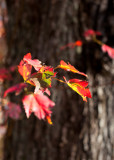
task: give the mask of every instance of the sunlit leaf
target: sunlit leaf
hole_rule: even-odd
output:
[[[29,53],[28,52],[28,56],[24,57],[26,56],[24,56],[23,60],[28,64],[34,67],[37,72],[42,66],[41,63],[42,62],[37,59],[32,60],[31,58],[31,54]]]
[[[68,81],[67,81],[65,77],[64,76],[65,82],[66,80],[67,85],[80,95],[83,99],[83,100],[87,102],[87,101],[86,97],[91,98],[91,94],[89,88],[85,88],[88,86],[88,82],[87,81],[83,81],[78,79],[72,79]]]
[[[27,78],[28,80],[31,74],[32,66],[26,63],[22,60],[21,61],[18,67],[18,70],[21,75],[26,82]]]
[[[68,64],[66,63],[62,60],[60,61],[60,65],[56,67],[58,68],[65,69],[63,70],[74,72],[72,73],[77,73],[87,77],[87,75],[82,72],[80,72],[73,66],[69,63]]]
[[[36,116],[40,119],[46,119],[48,115],[49,117],[51,116],[51,112],[50,107],[52,107],[56,104],[52,101],[40,91],[39,92],[38,94],[33,94],[27,95],[23,98],[22,102],[23,102],[26,114],[29,119],[30,114],[33,112],[34,112],[35,116]]]

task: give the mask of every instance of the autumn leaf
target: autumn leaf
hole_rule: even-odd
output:
[[[24,56],[23,60],[21,60],[20,64],[18,65],[18,70],[20,74],[26,82],[30,78],[31,72],[32,71],[32,65],[29,64],[25,60],[29,59],[28,60],[31,59],[31,53],[28,53]],[[28,83],[29,83],[29,80]],[[26,59],[24,60],[24,59]]]
[[[22,60],[21,61],[18,67],[18,70],[21,75],[26,82],[27,78],[28,80],[31,74],[32,66],[26,63]]]
[[[42,66],[39,71],[39,73],[45,73],[47,78],[54,77],[56,76],[57,72],[54,72],[54,68],[49,66]]]
[[[40,65],[41,62],[40,61],[36,59],[32,60],[31,57],[31,53],[29,53],[25,55],[23,59],[22,61],[21,59],[20,65],[19,63],[18,70],[19,72],[22,76],[25,82],[30,84],[33,85],[35,84],[29,79],[34,78],[33,76],[32,78],[33,73],[31,76],[32,66],[36,69],[35,70],[39,71],[42,67],[41,63]],[[35,74],[37,74],[36,72]]]
[[[12,80],[12,78],[10,74],[1,74],[0,76],[0,80],[4,81],[5,80]]]
[[[7,108],[5,108],[5,115],[6,119],[9,117],[13,119],[18,120],[20,116],[21,111],[21,107],[17,104],[10,102],[7,104]]]
[[[50,118],[52,112],[51,112],[50,108],[54,106],[56,104],[52,101],[40,91],[38,92],[40,93],[35,94],[31,94],[24,96],[23,100],[22,100],[25,110],[27,117],[28,119],[29,117],[33,111],[35,115],[35,116],[39,118],[40,119],[46,119],[48,116],[48,120],[49,120],[49,116]],[[51,121],[50,122],[51,124]]]
[[[12,66],[8,69],[12,72],[13,72],[17,69],[17,65],[13,66]]]
[[[40,88],[44,89],[52,87],[51,86],[51,82],[52,80],[49,75],[48,77],[47,74],[43,73],[35,73],[37,74],[32,74],[31,77],[33,78],[30,78],[30,83],[34,86],[36,86],[34,82],[33,81],[34,77],[35,78],[39,81],[40,87]]]
[[[1,81],[6,80],[11,80],[12,78],[11,74],[9,73],[8,69],[4,68],[1,68],[0,71],[0,80],[3,80]]]
[[[95,31],[91,29],[89,29],[85,31],[84,34],[85,37],[98,35],[99,36],[102,34],[98,31]]]
[[[30,79],[29,80],[30,84],[34,86],[35,86],[35,90],[34,93],[36,93],[40,90],[43,92],[48,93],[46,94],[50,95],[50,91],[49,93],[48,88],[52,87],[51,86],[52,81],[52,77],[53,77],[57,74],[53,72],[48,70],[43,71],[45,72],[39,73],[34,73],[32,74]]]
[[[47,89],[46,86],[49,87],[48,85],[50,84],[47,85],[43,83],[46,82],[42,80],[42,82],[40,77],[40,79],[36,78],[30,78],[30,81],[33,86],[35,86],[34,94],[35,93],[36,95],[39,91],[40,89],[44,94],[44,92],[48,95],[50,96],[51,94],[49,90],[48,91],[48,87]],[[50,83],[51,83],[51,82],[50,81]]]
[[[36,71],[40,71],[38,70],[42,67],[41,63],[42,62],[37,59],[32,60],[31,57],[31,53],[28,53],[27,56],[24,56],[23,60],[28,64],[34,67]]]
[[[54,72],[54,68],[50,67],[46,66],[48,67],[45,67],[45,69],[43,73],[45,73],[46,74],[48,78],[53,77],[57,76],[56,75],[56,72]]]
[[[36,59],[32,60],[31,57],[31,53],[29,53],[25,55],[22,61],[21,60],[19,67],[18,65],[18,70],[21,75],[22,75],[25,82],[30,84],[36,86],[32,80],[34,79],[32,78],[37,78],[42,88],[43,86],[43,88],[50,87],[51,85],[51,81],[53,76],[54,77],[56,76],[56,72],[54,72],[54,69],[52,67],[48,66],[42,66],[40,61]],[[34,67],[34,68],[37,72],[31,74],[32,66]]]
[[[86,101],[87,103],[87,101],[86,97],[91,98],[92,98],[91,95],[89,88],[85,88],[88,86],[88,82],[86,81],[81,80],[77,79],[72,79],[68,81],[67,81],[65,77],[64,78],[67,84],[71,89],[72,87],[72,91],[73,90],[79,94],[83,99],[83,101]]]
[[[13,79],[11,75],[11,72],[14,72],[17,67],[18,66],[12,66],[7,69],[8,68],[1,68],[0,71],[0,80],[4,81],[5,80],[12,80]]]
[[[107,45],[103,44],[102,46],[102,50],[103,52],[107,52],[110,57],[110,58],[114,59],[114,48],[112,48]]]
[[[8,93],[16,92],[16,95],[18,95],[21,91],[23,89],[28,86],[26,85],[28,84],[23,83],[19,83],[19,84],[13,86],[7,89],[4,93],[4,97],[6,97]]]
[[[43,84],[44,82],[46,86],[43,87],[51,87],[52,77],[55,77],[56,75],[56,71],[55,73],[53,68],[46,68],[44,72],[42,74],[42,78]]]
[[[58,68],[65,69],[63,70],[74,72],[72,73],[77,73],[87,77],[87,75],[82,72],[80,72],[73,66],[69,63],[68,64],[66,63],[62,60],[60,61],[60,65],[56,67]]]
[[[56,72],[53,71],[55,70],[51,67],[47,66],[43,66],[39,71],[39,72],[32,74],[31,77],[36,78],[38,78],[38,80],[40,84],[41,88],[42,86],[42,89],[46,90],[44,89],[49,88],[51,87],[52,80],[52,77],[55,77],[56,76]]]
[[[49,76],[49,79],[45,73],[42,74],[42,79],[40,81],[43,88],[47,87],[45,88],[50,87],[51,87],[51,82],[52,80]]]
[[[8,72],[9,71],[5,68],[1,68],[0,70],[0,74],[4,74],[2,73],[7,74]]]

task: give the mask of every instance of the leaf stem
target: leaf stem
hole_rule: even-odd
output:
[[[58,79],[54,77],[51,77],[54,79],[61,82],[66,84],[67,83],[62,80]]]
[[[59,67],[58,66],[53,69],[55,70],[59,68]]]
[[[95,37],[93,37],[93,41],[102,46],[104,44],[102,42]]]

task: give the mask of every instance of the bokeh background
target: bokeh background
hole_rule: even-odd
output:
[[[47,122],[38,120],[34,115],[27,119],[23,109],[23,114],[21,119],[16,121],[9,119],[8,124],[7,132],[5,136],[3,160],[8,160],[114,160],[114,127],[113,123],[114,121],[113,117],[114,111],[114,87],[113,83],[114,77],[114,61],[109,57],[107,53],[103,53],[100,46],[93,42],[85,40],[83,34],[87,29],[92,29],[100,31],[103,35],[98,38],[103,42],[114,48],[114,0],[36,0],[4,0],[7,8],[4,11],[4,16],[1,9],[1,15],[3,16],[6,34],[0,38],[0,49],[2,46],[1,57],[5,57],[2,66],[17,65],[26,53],[31,52],[33,58],[37,58],[48,65],[57,66],[61,59],[71,63],[73,65],[79,70],[87,74],[89,78],[89,85],[92,95],[92,99],[89,99],[87,103],[83,102],[81,97],[66,86],[57,82],[53,82],[53,87],[51,90],[51,99],[57,104],[53,109],[52,120],[54,124],[50,126]],[[83,40],[84,42],[80,52],[77,47],[60,50],[60,47],[77,40]],[[22,79],[15,75],[13,83],[17,83]],[[12,96],[12,100],[20,103],[20,98]],[[70,78],[75,75],[64,72],[65,76]],[[83,78],[85,77],[76,75],[77,78],[85,79]],[[0,1],[1,5],[3,0],[1,0]]]

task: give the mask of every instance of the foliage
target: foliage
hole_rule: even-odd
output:
[[[62,60],[61,59],[60,63],[57,67],[53,68],[53,67],[42,64],[42,62],[37,59],[32,59],[31,53],[27,53],[23,58],[18,66],[18,71],[23,78],[24,82],[25,83],[22,82],[11,87],[7,89],[4,93],[3,97],[5,98],[10,93],[15,92],[15,95],[18,95],[23,89],[25,93],[25,94],[23,98],[22,97],[22,102],[24,106],[25,112],[28,119],[32,112],[33,112],[37,118],[42,119],[46,119],[50,125],[51,124],[52,124],[51,118],[51,114],[52,114],[51,108],[55,106],[54,102],[47,97],[51,95],[49,90],[52,86],[52,80],[56,80],[62,83],[66,84],[73,90],[79,94],[83,99],[83,100],[87,102],[87,97],[91,99],[91,94],[90,92],[88,87],[87,89],[88,83],[89,82],[76,79],[71,79],[67,81],[65,77],[63,75],[64,80],[63,80],[56,78],[57,74],[58,73],[54,70],[61,69],[75,73],[77,73],[86,77],[87,77],[87,75],[79,71],[73,66],[69,63],[68,64]],[[7,101],[8,110],[6,110],[6,115],[12,118],[13,112],[12,114],[12,110],[14,110],[14,106],[15,106],[15,110],[14,119],[20,118],[18,117],[21,112],[19,105],[13,103],[9,101]],[[4,70],[5,70],[4,74],[5,75],[0,78],[3,80],[8,78],[4,77],[9,73],[6,69],[1,69],[1,76]],[[34,88],[34,91],[32,91],[32,88]]]
[[[9,88],[4,92],[3,99],[6,120],[9,117],[14,119],[18,119],[20,115],[21,111],[20,107],[19,105],[9,101],[9,99],[7,99],[8,94],[11,93],[15,92],[15,95],[19,95],[23,90],[25,93],[24,97],[22,98],[22,102],[24,106],[25,112],[27,116],[28,119],[33,111],[33,113],[34,113],[37,118],[42,119],[46,119],[50,125],[51,124],[52,124],[51,118],[51,114],[52,114],[51,108],[55,106],[55,103],[51,100],[50,100],[48,96],[52,95],[51,94],[49,89],[52,87],[52,80],[56,80],[69,86],[72,90],[76,92],[82,97],[83,101],[87,102],[87,98],[91,98],[91,94],[89,89],[88,86],[88,81],[78,79],[74,78],[74,79],[67,80],[67,78],[63,76],[63,80],[56,78],[57,74],[58,73],[54,70],[61,69],[62,69],[66,71],[76,73],[86,77],[88,76],[84,73],[79,71],[73,66],[69,63],[67,63],[62,60],[61,60],[59,65],[54,68],[53,67],[42,64],[42,62],[37,59],[32,59],[31,53],[27,53],[20,62],[18,66],[18,71],[23,78],[24,81]],[[95,31],[91,29],[90,29],[86,31],[85,30],[84,36],[86,41],[93,41],[101,46],[101,48],[103,52],[107,52],[109,56],[113,59],[114,57],[114,49],[103,43],[96,38],[97,36],[101,36],[101,34],[99,31]],[[2,82],[5,80],[13,80],[12,75],[11,77],[11,72],[14,72],[17,67],[15,66],[11,66],[8,71],[6,68],[4,68],[0,69],[0,81]],[[61,47],[60,49],[62,50],[68,47],[72,48],[76,47],[80,47],[85,43],[80,40],[78,40],[74,42]],[[34,92],[33,90],[32,88],[34,88]]]
[[[102,42],[95,37],[103,35],[98,31],[95,31],[91,29],[89,29],[85,31],[83,35],[86,41],[92,41],[96,43],[101,46],[101,50],[104,52],[107,52],[109,57],[112,59],[114,59],[114,48],[112,48]],[[81,47],[83,44],[84,43],[80,40],[75,41],[77,42],[70,43],[66,45],[61,47],[60,49],[62,49],[62,50],[68,47],[72,48],[77,47]]]

